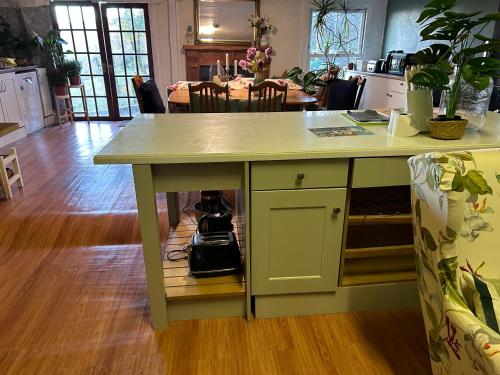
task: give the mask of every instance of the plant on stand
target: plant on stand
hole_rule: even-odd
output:
[[[66,71],[70,82],[70,85],[80,85],[81,83],[80,75],[82,68],[82,67],[81,63],[77,60],[68,60],[70,61],[65,61],[62,65]]]
[[[269,77],[270,66],[272,59],[271,57],[272,49],[271,47],[266,48],[263,52],[254,47],[250,47],[247,51],[247,55],[245,59],[240,60],[239,65],[241,68],[250,72],[254,73],[254,83],[259,83],[265,80],[264,79]]]
[[[343,69],[336,64],[336,58],[342,56],[347,58],[347,65],[353,62],[349,61],[351,55],[354,53],[353,49],[358,43],[360,36],[360,31],[354,22],[351,21],[350,14],[353,9],[350,5],[348,0],[312,0],[313,8],[315,15],[313,19],[313,28],[316,32],[316,45],[318,49],[324,56],[324,66],[330,78],[335,78],[338,74],[343,75]],[[336,17],[340,13],[340,18]]]
[[[54,89],[54,94],[57,96],[64,96],[68,95],[68,79],[67,72],[64,65],[60,65],[53,70],[47,71],[47,77],[49,85]]]
[[[51,30],[43,37],[33,32],[34,35],[33,42],[35,46],[39,47],[45,59],[45,65],[48,71],[54,70],[64,62],[64,57],[63,50],[62,46],[67,43],[60,37],[60,32],[55,30]]]
[[[500,61],[490,57],[485,57],[485,53],[500,52],[500,40],[488,37],[482,34],[485,28],[491,23],[500,19],[500,13],[494,13],[478,16],[483,12],[461,13],[452,10],[456,2],[455,0],[432,0],[425,7],[417,20],[422,26],[420,34],[422,41],[431,41],[435,43],[418,52],[416,57],[421,64],[428,64],[411,78],[411,83],[428,88],[446,91],[445,102],[445,113],[429,121],[429,129],[433,137],[443,139],[460,139],[463,135],[467,120],[456,115],[457,107],[462,94],[464,85],[469,84],[477,90],[483,90],[489,86],[491,77],[497,77],[500,69]],[[454,72],[454,80],[449,79]]]

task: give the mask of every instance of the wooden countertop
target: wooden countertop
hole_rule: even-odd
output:
[[[135,118],[116,136],[107,143],[94,157],[95,164],[159,164],[182,163],[233,162],[276,160],[390,156],[412,155],[425,152],[500,147],[500,114],[488,113],[485,128],[480,132],[468,128],[462,140],[447,141],[432,139],[426,134],[408,138],[391,137],[386,134],[386,126],[367,126],[375,135],[368,135],[332,137],[318,137],[307,129],[315,127],[331,127],[352,125],[349,121],[335,111],[318,111],[314,112],[251,113],[206,114],[181,114],[141,115]]]

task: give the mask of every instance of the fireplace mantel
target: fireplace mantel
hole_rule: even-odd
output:
[[[189,81],[199,81],[199,76],[200,66],[209,66],[219,60],[225,65],[225,57],[226,53],[229,54],[229,60],[231,65],[234,60],[244,59],[246,56],[246,51],[251,45],[211,44],[201,44],[199,45],[184,45],[183,48],[186,52],[186,79]]]

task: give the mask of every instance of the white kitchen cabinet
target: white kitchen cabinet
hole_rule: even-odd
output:
[[[28,134],[32,133],[44,127],[44,117],[38,84],[36,71],[30,71],[28,72],[21,72],[15,75],[15,88],[22,120]]]
[[[353,71],[347,71],[346,78],[347,78],[359,75],[366,79],[366,83],[360,103],[359,109],[400,108],[406,108],[406,96],[407,86],[406,82],[402,77],[393,75],[363,72]]]
[[[0,105],[2,109],[3,115],[3,122],[13,122],[18,123],[23,126],[21,113],[18,102],[16,93],[15,84],[15,73],[4,73],[0,75]]]

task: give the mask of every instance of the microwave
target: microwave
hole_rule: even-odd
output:
[[[387,69],[387,73],[397,75],[404,75],[406,66],[411,65],[413,60],[414,54],[407,53],[401,52],[390,52],[387,57],[386,62]]]

